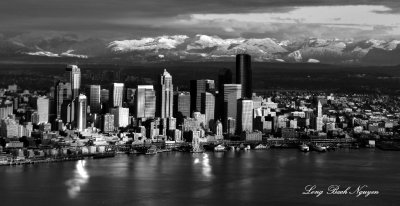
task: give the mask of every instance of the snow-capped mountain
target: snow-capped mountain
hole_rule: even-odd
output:
[[[45,38],[21,36],[8,38],[0,37],[0,57],[9,57],[23,55],[49,57],[57,57],[87,59],[100,58],[104,61],[171,61],[234,61],[235,55],[239,53],[249,53],[254,61],[322,63],[338,64],[345,63],[358,63],[386,65],[400,64],[398,56],[400,40],[382,40],[372,39],[359,41],[334,39],[310,38],[298,41],[280,40],[269,38],[223,38],[215,36],[199,34],[194,36],[180,35],[166,35],[133,39],[111,41],[107,40],[90,38],[86,39],[80,39],[72,35],[49,37]]]

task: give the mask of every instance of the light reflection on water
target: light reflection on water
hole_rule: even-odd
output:
[[[209,178],[213,177],[212,176],[212,168],[210,164],[208,154],[204,153],[203,154],[203,155],[194,159],[194,165],[200,164],[202,169],[202,173],[204,177]]]
[[[85,167],[86,161],[84,160],[80,160],[78,161],[77,161],[74,172],[74,176],[70,179],[65,182],[65,184],[67,187],[68,194],[70,198],[74,198],[78,196],[79,192],[81,191],[81,187],[87,183],[89,178],[89,175]]]

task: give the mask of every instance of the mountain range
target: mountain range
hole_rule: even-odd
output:
[[[58,58],[73,60],[95,61],[100,59],[104,62],[120,61],[141,62],[184,61],[234,61],[235,55],[239,53],[247,53],[251,55],[254,61],[265,62],[294,62],[340,64],[394,65],[400,64],[400,40],[379,40],[373,39],[356,41],[352,40],[309,38],[297,41],[285,40],[281,41],[271,38],[225,38],[199,34],[194,36],[180,35],[167,35],[126,40],[107,40],[91,38],[81,39],[72,35],[57,36],[44,38],[37,37],[33,38],[9,37],[0,36],[0,61],[14,58],[27,59],[34,61],[35,57],[51,61]]]

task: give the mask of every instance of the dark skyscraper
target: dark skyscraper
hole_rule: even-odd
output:
[[[251,56],[247,54],[238,54],[236,57],[236,83],[242,85],[242,97],[251,99],[253,91],[252,88],[252,77],[251,60]]]

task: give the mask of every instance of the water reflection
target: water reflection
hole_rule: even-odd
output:
[[[212,169],[209,160],[208,154],[204,153],[203,152],[203,156],[197,157],[194,160],[194,164],[201,164],[202,168],[202,173],[204,177],[210,178],[212,176],[211,171]]]
[[[80,160],[78,161],[77,161],[74,172],[74,176],[71,179],[67,180],[65,184],[66,184],[68,192],[70,198],[74,198],[78,195],[81,190],[81,187],[88,182],[89,176],[89,175],[86,169],[85,168],[86,161],[84,160]]]

